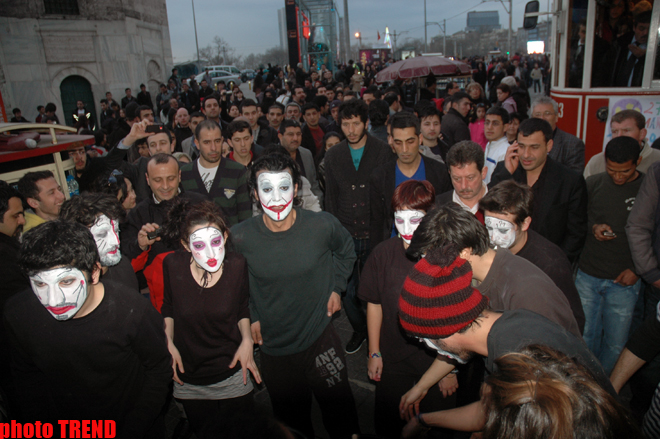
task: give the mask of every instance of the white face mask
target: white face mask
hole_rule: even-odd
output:
[[[206,271],[214,273],[218,271],[222,265],[225,255],[224,237],[221,231],[214,227],[210,226],[197,230],[189,236],[189,247],[195,261],[200,266]]]
[[[87,281],[83,273],[79,269],[68,267],[62,267],[40,272],[34,275],[29,278],[33,291],[42,305],[48,310],[55,319],[60,320],[68,320],[75,316],[84,303],[88,295]]]
[[[421,339],[429,348],[436,351],[440,354],[456,361],[461,364],[467,364],[467,361],[454,354],[447,352],[440,348],[429,339]]]
[[[490,216],[485,216],[485,224],[488,230],[491,243],[497,247],[508,249],[513,245],[516,239],[516,230],[515,225],[508,221]]]
[[[294,189],[292,178],[290,173],[285,171],[279,172],[264,172],[260,174],[257,179],[259,199],[265,213],[274,221],[282,221],[288,216],[293,207]]]
[[[395,223],[396,228],[399,234],[406,244],[410,244],[414,232],[417,228],[425,215],[424,211],[414,210],[399,210],[394,213]]]
[[[96,220],[90,231],[94,237],[98,249],[101,265],[108,267],[116,265],[121,261],[120,244],[118,235],[119,231],[119,226],[116,220],[112,220],[105,215],[100,215]]]

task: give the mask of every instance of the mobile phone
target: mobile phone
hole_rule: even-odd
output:
[[[160,124],[151,124],[146,127],[145,132],[150,133],[156,133],[165,132],[165,126]]]
[[[153,240],[158,237],[161,233],[161,229],[159,228],[147,234],[148,241],[149,240]]]
[[[604,231],[603,234],[604,236],[609,237],[616,237],[616,234],[614,232]]]

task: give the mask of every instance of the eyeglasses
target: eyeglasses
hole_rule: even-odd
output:
[[[555,114],[555,113],[550,111],[546,111],[542,113],[534,113],[533,112],[532,117],[536,118],[540,118],[544,116],[547,117],[556,115]]]
[[[123,172],[119,170],[115,169],[116,170],[113,170],[108,179],[108,183],[112,183],[116,184],[118,182],[117,177],[122,176],[123,174]]]

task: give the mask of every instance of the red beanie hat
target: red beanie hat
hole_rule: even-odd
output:
[[[451,336],[475,320],[487,306],[489,299],[471,286],[472,271],[468,262],[460,257],[455,246],[450,245],[432,250],[415,265],[405,280],[399,302],[399,319],[404,330],[409,336],[436,339]]]

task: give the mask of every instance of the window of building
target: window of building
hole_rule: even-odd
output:
[[[45,12],[46,14],[67,15],[80,15],[78,4],[78,0],[44,0]]]

